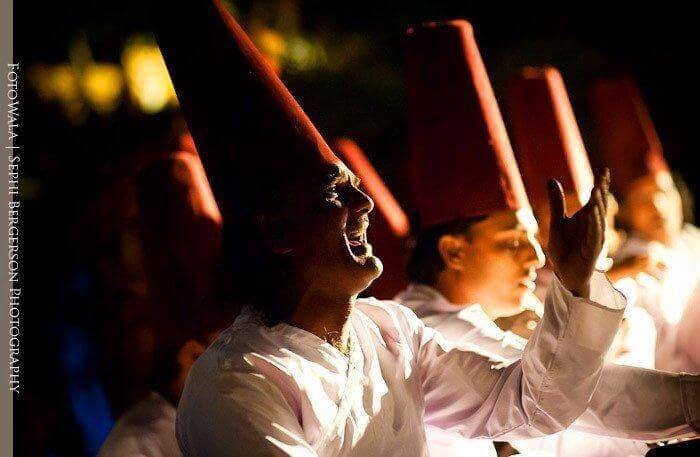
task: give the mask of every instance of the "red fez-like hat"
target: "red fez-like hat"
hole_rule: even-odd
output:
[[[547,180],[555,177],[562,185],[565,192],[577,195],[580,203],[585,204],[589,197],[594,184],[593,174],[583,142],[563,80],[558,70],[552,67],[538,68],[529,67],[522,70],[509,84],[507,94],[507,103],[515,148],[515,153],[529,199],[534,205],[548,201]]]
[[[187,122],[208,173],[215,195],[220,199],[241,198],[241,205],[247,204],[239,193],[249,194],[252,186],[260,187],[265,178],[291,179],[302,171],[338,162],[331,150],[302,109],[235,19],[220,0],[201,0],[182,2],[157,2],[159,10],[155,12],[156,34]]]
[[[411,150],[414,168],[414,191],[420,214],[421,225],[425,226],[457,219],[488,215],[499,210],[510,209],[515,210],[529,205],[500,111],[469,23],[462,19],[447,22],[426,24],[408,30],[408,91]]]
[[[599,143],[600,163],[610,168],[613,178],[611,184],[618,195],[624,195],[629,186],[638,178],[663,171],[668,171],[668,167],[664,158],[662,146],[638,86],[629,77],[610,79],[603,79],[594,84],[589,93],[591,110],[596,122]]]
[[[388,299],[393,297],[408,284],[405,274],[405,264],[406,242],[410,229],[408,217],[402,208],[362,150],[352,139],[340,138],[334,142],[334,149],[341,157],[354,174],[361,179],[362,187],[374,201],[376,210],[370,216],[369,237],[375,247],[376,254],[381,258],[384,268],[382,275],[373,283],[367,293],[379,298]]]
[[[145,168],[137,177],[137,183],[141,228],[144,239],[144,256],[145,270],[150,287],[159,305],[170,307],[191,305],[201,300],[207,291],[220,250],[222,219],[200,160],[196,154],[189,152],[178,152],[167,158],[158,160]]]

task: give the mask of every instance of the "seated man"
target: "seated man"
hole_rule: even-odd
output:
[[[421,229],[407,268],[412,284],[395,299],[408,306],[429,326],[457,345],[473,345],[500,356],[509,364],[521,359],[527,341],[501,329],[493,322],[497,317],[518,313],[534,288],[537,269],[543,266],[544,256],[537,240],[538,227],[526,197],[516,201],[502,188],[517,189],[523,185],[494,96],[481,100],[488,109],[469,111],[459,106],[479,91],[463,73],[485,72],[477,52],[465,54],[443,37],[439,47],[435,37],[423,35],[423,42],[409,47],[409,98],[412,122],[410,130],[415,163],[413,189],[418,198],[418,209]],[[576,425],[581,430],[624,437],[651,438],[646,432],[637,434],[640,417],[650,425],[660,418],[654,410],[658,400],[657,381],[672,375],[610,366],[605,369],[602,381],[589,411]],[[591,451],[590,455],[616,455],[623,451],[642,456],[647,447],[642,443],[585,436],[586,446],[568,436],[519,444],[526,450],[539,449],[565,456]],[[472,440],[428,426],[428,441],[432,452],[438,455],[462,455],[475,445]],[[545,177],[540,176],[543,189],[526,186],[528,191],[537,190],[537,202],[548,199],[547,209],[554,215],[550,226],[554,229],[564,216],[567,199],[561,188],[551,184],[547,190]],[[613,416],[608,408],[615,395],[636,395],[642,389],[651,402],[627,412],[622,402]],[[538,94],[531,86],[528,91],[528,115],[537,118],[543,103],[552,101],[547,92]],[[675,387],[661,394],[664,403],[673,402],[674,415],[681,415],[686,405]],[[549,157],[538,162],[540,169],[550,167],[546,175],[567,178],[556,166],[566,162],[563,157]],[[441,73],[439,79],[430,73],[441,64],[450,65],[453,71]],[[539,132],[529,132],[531,140],[548,127],[546,120],[540,119]],[[596,196],[590,169],[573,171],[587,171],[592,179],[586,194]],[[575,125],[565,125],[550,130],[571,132]],[[558,240],[550,239],[550,251],[558,249]],[[432,191],[439,185],[452,195]],[[570,155],[583,154],[584,150],[572,150]],[[554,81],[545,81],[547,87],[557,86]],[[442,164],[438,171],[428,163]],[[581,157],[575,157],[570,163],[579,164]],[[499,133],[494,137],[481,131]],[[431,76],[430,86],[423,83]],[[477,87],[487,87],[488,80]],[[536,183],[533,176],[527,184]]]
[[[176,90],[224,213],[224,266],[230,274],[230,296],[248,305],[241,315],[194,364],[178,407],[177,436],[185,456],[254,455],[427,455],[424,422],[476,437],[526,438],[560,431],[584,411],[600,377],[604,357],[621,319],[625,300],[598,275],[591,279],[594,263],[603,243],[606,179],[601,179],[589,204],[572,218],[554,222],[552,260],[559,277],[545,306],[545,316],[519,362],[497,368],[488,357],[449,344],[434,331],[423,326],[411,311],[397,304],[355,298],[382,270],[366,239],[367,217],[373,202],[358,189],[358,181],[338,159],[220,1],[164,4],[158,35]],[[673,417],[658,428],[682,434],[693,432],[685,417]]]
[[[700,372],[700,347],[695,336],[700,329],[700,230],[691,224],[684,224],[681,197],[665,159],[662,146],[639,88],[628,78],[600,79],[591,89],[591,106],[597,126],[600,145],[598,160],[610,168],[616,177],[613,189],[620,203],[619,219],[630,235],[626,242],[616,254],[615,262],[624,266],[642,266],[640,273],[648,273],[659,278],[659,286],[654,291],[653,284],[642,288],[643,298],[640,302],[655,320],[658,335],[656,357],[656,368],[672,371]],[[649,276],[635,275],[638,281],[648,280],[642,285],[647,286]]]

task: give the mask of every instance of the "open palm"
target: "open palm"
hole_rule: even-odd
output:
[[[576,295],[586,297],[589,293],[589,281],[599,255],[603,246],[605,231],[605,219],[607,208],[607,194],[611,177],[607,168],[601,175],[597,176],[596,181],[589,200],[582,208],[570,217],[566,217],[566,206],[564,194],[560,183],[553,179],[548,183],[551,215],[549,244],[547,250],[548,257],[556,274],[566,288]]]

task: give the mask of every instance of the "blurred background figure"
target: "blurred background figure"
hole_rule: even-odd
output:
[[[550,217],[550,210],[547,181],[553,178],[561,183],[566,199],[567,211],[571,214],[578,210],[589,199],[593,185],[593,173],[566,87],[559,71],[552,67],[526,67],[510,80],[507,93],[507,102],[510,124],[513,134],[515,155],[539,226],[539,238],[546,250]],[[614,360],[637,366],[653,368],[656,333],[652,319],[644,309],[635,306],[628,293],[628,305],[622,327],[611,354]],[[611,247],[618,249],[614,221],[617,208],[613,196],[606,196],[613,205],[606,220],[606,242],[598,263],[598,269],[604,271],[609,269],[612,263],[609,258]],[[543,301],[554,273],[546,266],[538,271],[536,295]]]
[[[637,85],[629,77],[603,79],[595,83],[590,92],[591,109],[595,117],[600,144],[598,161],[611,169],[614,177],[613,188],[619,202],[618,220],[629,235],[615,255],[617,276],[626,276],[636,281],[639,304],[645,307],[655,320],[658,334],[656,366],[664,370],[697,372],[700,368],[700,347],[694,337],[700,329],[700,231],[685,220],[681,194],[664,156],[663,149],[650,115]]]
[[[140,455],[151,456],[178,456],[180,452],[175,437],[175,423],[176,409],[190,367],[231,317],[218,316],[214,305],[215,295],[212,290],[221,242],[221,217],[196,150],[177,152],[155,160],[136,175],[136,201],[139,207],[139,238],[143,247],[143,265],[150,308],[146,324],[153,340],[152,359],[148,382],[142,385],[151,387],[146,397],[130,408],[118,421],[101,449],[100,456],[111,457]],[[192,145],[189,135],[183,135],[180,144]],[[140,348],[134,348],[133,354],[138,354]]]

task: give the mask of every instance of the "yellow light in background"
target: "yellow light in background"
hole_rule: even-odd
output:
[[[282,61],[287,50],[287,44],[283,36],[275,30],[268,28],[262,28],[254,31],[253,36],[253,40],[263,54],[267,57],[269,62],[277,72],[281,71]]]
[[[297,70],[302,71],[306,71],[316,69],[325,65],[327,60],[327,56],[323,45],[319,43],[314,43],[300,36],[296,36],[289,39],[288,44],[288,51],[286,57],[292,67]]]
[[[123,79],[121,69],[118,65],[107,63],[92,63],[85,68],[81,78],[81,86],[85,97],[92,108],[98,113],[102,115],[110,114],[115,110],[119,103],[123,92]]]
[[[56,65],[52,65],[36,64],[31,67],[28,73],[30,82],[42,99],[48,101],[52,101],[75,98],[79,97],[79,88],[76,76],[71,66],[66,64]]]
[[[49,65],[37,64],[30,68],[28,73],[30,84],[34,87],[38,94],[43,100],[51,102],[57,102],[61,104],[64,112],[71,122],[78,124],[84,121],[87,117],[89,112],[81,96],[78,78],[73,68],[70,64]]]
[[[173,106],[177,104],[177,98],[164,61],[157,45],[136,39],[126,45],[122,53],[122,63],[125,72],[127,85],[131,98],[144,113],[153,114],[161,111],[168,105]]]

